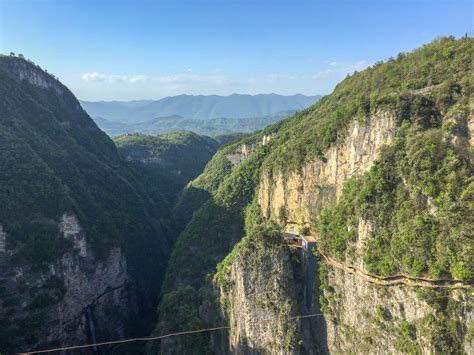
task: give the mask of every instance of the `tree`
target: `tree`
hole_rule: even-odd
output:
[[[285,224],[287,223],[288,217],[287,211],[285,207],[286,206],[282,206],[279,211],[279,219],[280,223]]]

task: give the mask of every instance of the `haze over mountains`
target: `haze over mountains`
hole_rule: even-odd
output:
[[[260,117],[238,118],[214,118],[206,120],[191,119],[176,115],[155,118],[149,121],[132,124],[110,121],[100,117],[93,118],[97,125],[110,136],[113,137],[125,134],[131,134],[138,133],[152,135],[158,135],[176,131],[190,131],[202,135],[215,137],[225,135],[240,133],[250,133],[261,129],[268,125],[279,121],[290,116],[296,112],[294,109],[289,111],[283,111]]]
[[[159,100],[144,100],[125,102],[121,101],[101,102],[80,101],[82,106],[102,129],[111,136],[132,133],[161,134],[176,130],[189,130],[199,134],[214,136],[218,135],[242,132],[252,132],[289,116],[299,110],[303,109],[316,102],[321,96],[307,96],[299,94],[290,96],[285,96],[274,94],[262,94],[256,95],[234,94],[229,96],[182,95],[164,98]]]
[[[128,135],[112,140],[99,129],[66,86],[24,56],[0,56],[0,303],[0,352],[6,354],[80,345],[100,348],[97,354],[259,354],[406,353],[473,354],[473,250],[474,182],[473,153],[474,133],[472,65],[474,39],[446,37],[347,77],[334,91],[309,107],[256,133],[218,140],[183,131],[162,136]],[[134,340],[151,334],[167,341],[143,343]],[[122,350],[111,344],[114,339],[129,342]]]
[[[249,95],[245,94],[234,94],[229,96],[207,95],[183,95],[168,97],[158,100],[143,100],[127,102],[119,101],[108,102],[104,101],[96,102],[80,101],[84,109],[93,117],[101,117],[111,121],[119,121],[127,123],[134,123],[147,121],[154,118],[176,115],[191,119],[198,119],[203,120],[215,118],[243,118],[263,116],[283,111],[304,109],[315,102],[320,96],[307,96],[299,94],[291,96],[285,96],[274,94]]]

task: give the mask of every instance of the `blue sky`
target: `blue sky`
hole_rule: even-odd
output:
[[[0,53],[20,52],[60,78],[81,100],[116,100],[155,99],[176,94],[213,94],[226,95],[234,93],[327,94],[350,72],[362,69],[378,60],[385,59],[402,51],[409,51],[441,35],[460,36],[472,30],[473,12],[471,1],[405,0],[300,1],[296,0],[246,1],[219,0],[163,1],[38,0],[32,1],[0,0]]]

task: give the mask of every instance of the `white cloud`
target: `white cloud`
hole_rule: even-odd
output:
[[[313,79],[318,79],[323,78],[329,76],[333,74],[351,74],[355,71],[360,71],[370,66],[366,60],[361,60],[355,62],[349,63],[327,62],[327,64],[332,67],[321,71],[320,71],[313,75]]]
[[[86,73],[81,76],[82,80],[89,82],[100,82],[115,83],[119,82],[128,83],[142,83],[147,81],[147,77],[143,75],[130,76],[120,75],[103,74],[95,72],[91,73]]]
[[[106,81],[107,77],[106,75],[97,73],[86,73],[82,75],[81,79],[88,82],[91,81]]]
[[[217,68],[208,72],[200,72],[196,69],[185,67],[179,72],[168,72],[155,76],[135,75],[116,75],[93,72],[83,74],[80,87],[80,98],[92,100],[125,100],[149,98],[156,98],[181,94],[208,95],[212,94],[227,95],[234,93],[249,93],[253,94],[274,92],[285,94],[301,93],[311,95],[316,94],[327,94],[331,92],[337,83],[341,81],[348,74],[365,69],[370,63],[364,60],[349,62],[341,62],[334,60],[330,60],[323,62],[319,62],[317,67],[312,70],[281,73],[276,72],[262,73],[250,75],[238,75],[234,73],[229,73]]]
[[[147,81],[149,79],[146,76],[142,75],[139,75],[135,76],[128,78],[128,81],[131,83],[142,83]]]

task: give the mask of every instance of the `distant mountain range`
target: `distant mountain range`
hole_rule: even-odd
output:
[[[182,95],[155,100],[144,100],[123,102],[119,101],[101,102],[80,101],[82,106],[96,122],[99,127],[111,136],[115,136],[127,133],[161,134],[178,130],[188,130],[200,134],[212,136],[240,132],[250,132],[261,129],[267,125],[287,117],[309,106],[318,100],[322,96],[307,96],[299,94],[290,96],[285,96],[274,94],[246,95],[242,94],[234,94],[229,96],[204,96]]]
[[[119,101],[101,102],[80,101],[83,108],[88,112],[91,117],[101,117],[110,121],[121,122],[129,124],[148,121],[155,118],[178,115],[188,119],[206,120],[216,118],[238,118],[261,117],[278,112],[303,109],[314,103],[321,96],[307,96],[299,94],[290,96],[285,96],[274,94],[262,94],[256,95],[235,94],[228,96],[219,96],[215,95],[205,96],[183,95],[168,97],[158,100],[146,100],[123,102]]]
[[[159,135],[174,131],[190,131],[199,134],[213,137],[237,133],[250,133],[262,129],[268,125],[281,120],[294,114],[295,110],[279,112],[261,117],[241,118],[215,118],[206,120],[190,119],[177,115],[162,117],[158,117],[148,121],[132,124],[111,121],[101,117],[92,117],[97,125],[105,132],[112,137],[130,133],[139,133],[151,135]]]

